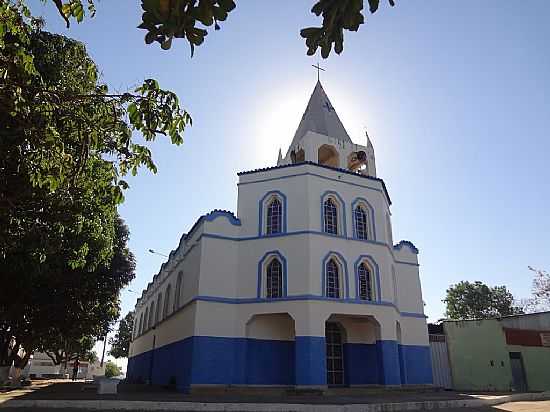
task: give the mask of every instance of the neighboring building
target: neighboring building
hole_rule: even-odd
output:
[[[32,378],[36,377],[49,378],[60,378],[62,377],[60,373],[61,365],[55,365],[51,358],[46,355],[46,353],[40,352],[35,352],[32,356],[23,372],[23,375],[28,376]]]
[[[46,355],[48,354],[41,352],[35,352],[29,361],[22,374],[27,377],[34,378],[71,378],[73,369],[73,361],[68,362],[67,368],[63,374],[62,371],[62,365],[55,365],[51,358]],[[93,379],[94,376],[100,376],[104,375],[104,367],[100,366],[99,360],[93,363],[81,360],[79,363],[79,369],[77,375],[77,379]]]
[[[138,299],[127,374],[129,380],[161,384],[174,383],[182,390],[208,385],[258,385],[324,388],[328,385],[424,385],[432,382],[429,346],[419,276],[418,251],[411,242],[402,241],[393,246],[389,195],[383,181],[377,178],[374,149],[368,137],[366,147],[353,143],[321,86],[317,83],[286,156],[279,155],[277,166],[239,173],[237,217],[228,211],[215,210],[198,219]]]
[[[550,390],[550,312],[518,315],[494,319],[458,321],[444,321],[443,326],[446,339],[453,385],[454,390],[505,391],[537,391]],[[434,365],[434,376],[444,375],[445,365]]]

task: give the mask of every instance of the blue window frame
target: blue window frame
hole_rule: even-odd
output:
[[[358,268],[358,278],[359,286],[358,284],[359,292],[359,299],[364,300],[372,301],[373,299],[372,274],[368,267],[363,263],[361,263]]]
[[[267,220],[266,233],[269,235],[282,233],[282,204],[278,198],[273,198],[267,207]]]
[[[324,232],[327,233],[337,235],[338,233],[338,210],[336,205],[332,199],[328,198],[324,203],[323,207],[324,219]]]
[[[283,278],[282,265],[278,258],[273,258],[271,262],[268,265],[266,271],[266,298],[279,298],[283,296]]]
[[[326,278],[326,290],[325,292],[327,297],[336,298],[340,298],[340,282],[339,269],[338,265],[332,257],[326,264],[326,270],[325,274]]]
[[[354,208],[354,221],[356,232],[356,238],[363,240],[368,240],[368,216],[366,212],[362,206],[359,205]]]

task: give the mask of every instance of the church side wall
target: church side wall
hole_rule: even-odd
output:
[[[151,299],[157,299],[158,293],[162,291],[163,303],[166,296],[166,291],[169,284],[172,292],[171,305],[174,310],[169,309],[167,317],[161,320],[154,328],[150,329],[131,342],[127,375],[130,380],[165,385],[173,382],[181,389],[189,386],[192,378],[191,374],[193,343],[196,321],[197,303],[193,300],[198,293],[201,258],[201,245],[199,241],[187,252],[183,260],[179,261],[156,289],[151,290]],[[184,273],[180,292],[179,307],[174,307],[177,277],[180,272]],[[141,307],[146,307],[150,306],[150,301],[144,300]]]

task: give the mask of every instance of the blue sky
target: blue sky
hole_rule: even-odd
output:
[[[392,201],[394,240],[411,239],[420,250],[421,278],[429,322],[443,316],[446,287],[463,279],[508,286],[517,298],[529,297],[532,277],[526,265],[549,269],[550,185],[548,166],[550,118],[550,54],[548,50],[550,1],[533,0],[522,6],[513,1],[458,2],[424,1],[399,1],[394,9],[385,4],[355,33],[346,33],[344,53],[323,61],[322,83],[354,142],[364,143],[363,127],[367,127],[376,151],[378,175],[386,182]],[[167,254],[201,214],[216,208],[236,210],[236,172],[275,164],[279,147],[287,149],[316,81],[315,58],[308,57],[298,29],[319,23],[309,11],[314,0],[279,0],[277,10],[270,6],[276,2],[241,0],[219,32],[211,32],[191,60],[187,43],[177,41],[169,52],[143,42],[144,32],[135,28],[140,22],[139,2],[127,0],[97,2],[97,17],[67,30],[52,8],[34,0],[34,12],[46,16],[48,29],[82,40],[103,73],[103,80],[114,90],[123,91],[150,77],[158,79],[162,87],[175,91],[193,116],[194,126],[186,131],[184,144],[177,148],[162,139],[151,146],[159,171],[155,176],[145,170],[131,180],[121,212],[131,230],[130,246],[137,258],[137,275],[129,289],[140,293],[165,259],[147,252],[149,247]],[[138,295],[127,290],[121,295],[124,314],[132,308]]]

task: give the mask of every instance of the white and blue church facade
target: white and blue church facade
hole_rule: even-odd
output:
[[[221,210],[215,210],[199,218],[148,285],[137,302],[127,375],[129,380],[165,384],[173,383],[182,391],[217,385],[322,388],[330,386],[397,385],[428,385],[432,383],[430,352],[419,276],[418,251],[409,240],[393,244],[389,195],[383,181],[377,177],[374,150],[368,137],[366,147],[353,143],[323,89],[318,81],[285,158],[279,153],[277,166],[239,173],[237,214]]]

